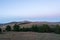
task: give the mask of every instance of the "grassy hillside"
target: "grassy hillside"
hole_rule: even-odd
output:
[[[4,28],[8,25],[10,25],[12,28],[15,24],[20,25],[21,28],[25,27],[25,28],[29,27],[28,28],[32,27],[32,25],[40,25],[47,24],[51,27],[55,27],[53,26],[58,24],[59,26],[60,24],[60,22],[10,22],[12,23],[1,24],[0,26],[2,29],[6,29]]]

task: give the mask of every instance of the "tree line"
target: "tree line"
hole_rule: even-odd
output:
[[[52,28],[48,25],[47,24],[43,24],[42,26],[35,25],[31,25],[33,26],[29,28],[23,28],[25,27],[22,28],[18,25],[15,24],[13,27],[13,31],[11,27],[12,26],[7,25],[5,29],[7,32],[10,31],[23,32],[32,31],[30,32],[34,32],[47,33],[51,33],[51,32],[60,34],[60,26],[58,25],[56,25],[56,26]],[[0,27],[0,33],[2,33],[2,29]]]

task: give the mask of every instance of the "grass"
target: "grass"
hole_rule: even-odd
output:
[[[30,32],[5,32],[4,34],[0,34],[0,40],[60,40],[60,34],[48,33],[42,33]]]

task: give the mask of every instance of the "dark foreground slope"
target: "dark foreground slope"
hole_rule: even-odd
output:
[[[30,32],[7,32],[9,33],[1,34],[0,35],[0,40],[60,40],[60,35],[59,34],[49,33],[42,33]]]

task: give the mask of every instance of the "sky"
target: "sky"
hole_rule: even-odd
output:
[[[42,21],[55,22],[60,22],[60,0],[0,0],[0,23],[5,23],[15,21],[26,21],[24,20],[33,21]]]

